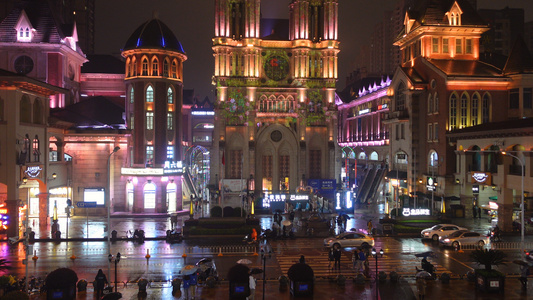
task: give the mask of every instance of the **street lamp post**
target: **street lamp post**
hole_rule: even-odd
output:
[[[118,274],[118,264],[121,258],[121,255],[119,251],[117,254],[114,258],[113,257],[110,253],[108,256],[108,260],[110,264],[113,261],[114,261],[115,265],[115,292],[117,292]]]
[[[524,156],[524,161],[517,156],[504,151],[505,152],[500,152],[504,155],[506,155],[512,157],[516,159],[520,162],[521,166],[521,246],[522,256],[525,252],[525,248],[524,233],[525,228],[524,217],[525,212],[524,193],[524,181],[525,173],[524,175],[525,169],[524,171],[525,165],[525,158]]]
[[[110,256],[111,254],[111,248],[110,233],[109,235],[110,229],[110,198],[111,200],[110,193],[110,176],[111,178],[110,169],[110,162],[111,156],[119,150],[120,150],[120,147],[116,146],[113,150],[108,156],[107,161],[107,177],[106,192],[107,222],[107,249]],[[108,278],[110,278],[110,267],[111,261],[109,261],[108,266]]]
[[[375,276],[376,288],[376,299],[378,299],[379,290],[378,285],[379,285],[378,272],[378,253],[376,249],[374,248],[372,248],[371,252],[372,254],[375,258],[375,270],[376,278]],[[381,257],[382,257],[384,253],[383,249],[380,249],[379,253]]]
[[[266,260],[267,258],[271,258],[272,253],[270,249],[268,252],[268,254],[269,255],[265,254],[265,249],[262,248],[261,251],[261,259],[263,263],[263,294],[262,299],[264,300],[265,298],[266,279]]]

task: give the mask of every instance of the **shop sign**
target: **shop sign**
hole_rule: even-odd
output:
[[[42,173],[40,172],[43,170],[42,166],[25,166],[22,168],[25,168],[22,173],[26,176],[33,179],[34,178],[41,178]]]
[[[427,177],[427,184],[426,186],[428,191],[435,191],[436,189],[436,178],[431,177]]]
[[[165,161],[163,172],[165,174],[172,174],[179,175],[183,174],[183,170],[182,161]]]
[[[381,104],[383,105],[378,105],[378,110],[382,110],[388,108],[388,105],[386,104]]]
[[[163,169],[159,168],[122,168],[121,171],[121,175],[142,175],[151,176],[149,175],[156,176],[163,175]]]
[[[490,185],[492,184],[491,177],[491,173],[485,172],[472,172],[471,176],[472,180],[472,183],[478,183],[486,185]]]
[[[403,216],[429,216],[430,214],[430,210],[428,209],[419,209],[403,208]]]
[[[370,109],[366,108],[368,109],[364,109],[359,111],[359,115],[361,115],[366,114],[371,112]]]
[[[479,185],[474,185],[473,184],[472,189],[473,194],[479,194]]]

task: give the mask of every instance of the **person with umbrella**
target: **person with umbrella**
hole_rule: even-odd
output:
[[[188,300],[189,298],[190,279],[190,275],[184,275],[183,278],[183,282],[182,280],[183,286],[184,295],[183,299],[185,300]]]
[[[420,271],[415,275],[416,281],[416,285],[418,292],[418,299],[421,300],[425,298],[427,285],[426,282],[426,278],[431,277],[432,275],[426,271]]]
[[[100,299],[101,295],[102,296],[105,285],[109,284],[106,276],[100,268],[95,278],[96,285],[95,288],[97,295],[96,299]]]
[[[525,290],[527,290],[528,277],[530,274],[530,268],[529,264],[525,261],[520,260],[516,260],[512,262],[520,266],[520,275],[519,279],[522,285],[522,289]]]
[[[256,284],[256,280],[254,277],[252,272],[250,272],[249,277],[249,281],[250,295],[246,298],[249,300],[254,300],[255,298]]]

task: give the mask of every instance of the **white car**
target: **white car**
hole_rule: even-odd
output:
[[[490,242],[490,238],[486,236],[476,232],[464,230],[460,230],[440,239],[440,245],[445,246],[450,246],[458,248],[462,245],[476,245],[482,247]]]
[[[374,238],[363,233],[359,232],[348,231],[338,235],[334,237],[331,237],[324,239],[324,247],[333,247],[338,249],[348,247],[363,247],[367,246],[374,247]]]
[[[449,235],[456,231],[461,230],[467,230],[467,228],[460,227],[456,225],[450,224],[437,224],[439,225],[434,225],[433,227],[425,229],[421,231],[421,235],[422,239],[431,239],[435,241],[437,241],[442,237],[448,236]]]

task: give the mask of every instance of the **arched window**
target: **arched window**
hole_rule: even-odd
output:
[[[152,61],[152,76],[159,76],[159,70],[158,65],[159,67],[158,59],[154,57]]]
[[[128,206],[126,211],[133,212],[134,202],[134,186],[132,182],[130,181],[128,181],[127,185],[126,183],[127,197],[127,203]]]
[[[20,122],[29,123],[31,123],[31,102],[28,96],[27,95],[23,95],[20,104],[20,111],[19,116]]]
[[[483,96],[482,103],[481,114],[482,114],[481,118],[481,122],[483,123],[487,123],[490,122],[490,117],[491,101],[490,94],[486,93]]]
[[[153,87],[150,85],[149,85],[146,90],[145,100],[147,103],[150,102],[154,102],[154,96]]]
[[[154,113],[150,111],[149,111],[147,112],[146,113],[146,130],[153,130],[154,128]]]
[[[373,151],[370,155],[370,160],[373,161],[377,161],[379,159],[378,154],[376,151]]]
[[[453,130],[457,129],[457,97],[456,93],[453,93],[450,97],[449,116],[449,131],[453,131]]]
[[[35,135],[35,137],[33,140],[32,145],[32,149],[33,161],[36,162],[40,162],[40,143],[37,135]]]
[[[176,193],[177,187],[175,183],[174,182],[170,182],[167,186],[166,193],[166,203],[168,211],[169,212],[174,212],[177,210],[177,206],[176,199],[177,201]]]
[[[131,104],[135,103],[134,102],[134,90],[133,86],[130,86],[129,95],[129,99]]]
[[[137,76],[137,64],[136,57],[133,57],[132,60],[132,66],[131,64],[132,71],[131,69],[132,76]]]
[[[401,111],[405,110],[406,100],[405,92],[406,88],[405,84],[402,82],[400,82],[396,91],[395,99],[396,101],[396,107],[395,105],[396,111]]]
[[[173,114],[170,112],[168,112],[167,115],[167,130],[173,130]]]
[[[427,103],[428,107],[427,112],[429,114],[433,113],[433,99],[431,94],[429,94],[428,97]]]
[[[434,101],[433,108],[434,113],[438,113],[439,109],[439,100],[438,93],[435,93],[434,97]]]
[[[465,91],[465,93],[463,93],[461,97],[460,112],[460,122],[459,127],[460,129],[464,128],[468,126],[468,110],[469,106],[468,95]]]
[[[155,209],[156,207],[156,188],[155,184],[150,181],[144,185],[144,209]]]
[[[142,76],[148,76],[148,60],[147,58],[143,58],[142,63]]]
[[[43,120],[42,103],[40,99],[38,98],[34,100],[33,107],[33,123],[36,124],[43,124]]]
[[[130,77],[131,75],[131,62],[129,57],[126,61],[126,77]]]
[[[174,103],[173,90],[170,86],[167,91],[167,100],[168,104],[172,104]]]
[[[475,126],[479,124],[479,106],[480,98],[478,93],[474,93],[472,97],[471,106],[471,126]]]
[[[163,76],[165,77],[169,77],[169,62],[168,58],[164,60],[163,67]]]
[[[171,77],[173,78],[177,78],[177,64],[176,60],[174,60],[172,61],[171,72]]]
[[[430,167],[438,167],[438,155],[436,151],[435,150],[431,150],[429,154],[429,158],[428,165]]]

